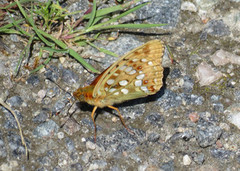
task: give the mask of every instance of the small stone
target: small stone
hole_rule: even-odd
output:
[[[228,26],[226,25],[222,19],[218,20],[211,20],[207,23],[205,28],[202,33],[200,37],[201,40],[206,40],[208,34],[214,36],[219,37],[226,36],[230,35],[230,30]]]
[[[203,153],[198,153],[194,152],[191,156],[193,158],[194,162],[195,162],[200,165],[202,165],[205,160],[205,157]]]
[[[116,117],[112,117],[112,122],[116,123],[118,120],[118,118]]]
[[[71,165],[71,170],[82,171],[83,169],[82,165],[80,163],[76,163]],[[60,168],[60,170],[61,170],[61,169]]]
[[[79,79],[77,74],[76,74],[72,71],[67,69],[63,69],[62,74],[62,78],[64,82],[68,84],[72,84],[76,83],[78,79]]]
[[[152,142],[156,142],[160,139],[160,135],[155,133],[151,133],[148,137],[148,141]]]
[[[224,160],[225,158],[225,160],[230,158],[231,155],[235,155],[233,154],[235,153],[229,150],[219,149],[214,148],[210,150],[211,153],[213,157],[217,158],[221,160]]]
[[[146,118],[148,122],[149,122],[153,125],[160,127],[158,128],[162,127],[165,122],[165,120],[163,116],[157,113],[151,113],[151,114],[146,117],[148,118]]]
[[[60,57],[59,59],[62,64],[65,62],[66,58],[64,57]]]
[[[58,132],[57,135],[58,139],[63,139],[64,137],[64,133],[62,132]]]
[[[60,72],[58,68],[52,65],[48,68],[47,69],[44,75],[45,75],[46,78],[54,82],[58,82],[56,81],[58,80],[60,76]]]
[[[210,57],[213,62],[215,66],[220,66],[225,65],[230,62],[230,63],[240,65],[240,56],[234,54],[223,50],[221,49],[217,51],[211,56]]]
[[[181,6],[181,10],[195,12],[197,12],[197,9],[195,5],[191,2],[186,1],[182,3]]]
[[[213,164],[211,165],[204,165],[200,166],[197,170],[196,168],[196,171],[220,171],[220,169]]]
[[[185,155],[183,157],[183,165],[188,166],[186,165],[190,165],[192,161],[190,157],[191,156]]]
[[[92,155],[91,151],[86,151],[88,152],[84,152],[81,158],[84,163],[88,163],[90,158]]]
[[[194,112],[192,113],[190,113],[189,116],[190,120],[195,123],[199,120],[199,116],[198,113]]]
[[[89,149],[93,150],[96,149],[96,144],[90,141],[87,141],[86,144],[86,148]]]
[[[18,165],[18,162],[14,160],[11,160],[13,161],[8,161],[10,162],[6,163],[5,162],[0,165],[0,170],[3,171],[11,171],[17,169]]]
[[[75,144],[72,139],[71,139],[68,137],[66,137],[65,142],[66,142],[66,146],[69,152],[73,152],[75,149]]]
[[[50,114],[51,113],[49,109],[44,108],[41,110],[37,111],[32,115],[36,116],[32,119],[33,121],[33,122],[37,123],[41,123],[45,122],[48,118],[48,117]]]
[[[197,133],[196,135],[197,141],[200,147],[207,147],[216,143],[216,142],[220,137],[222,133],[222,132],[221,128],[217,126],[210,122],[205,121],[202,119],[201,118],[198,122],[197,129]]]
[[[38,96],[41,100],[42,99],[46,96],[46,90],[41,90],[38,92]]]
[[[237,103],[233,104],[227,108],[224,112],[225,115],[227,115],[227,120],[234,125],[240,129],[240,103]]]
[[[38,127],[34,129],[33,134],[33,135],[38,137],[39,138],[44,137],[48,137],[53,135],[57,133],[59,128],[59,127],[53,120],[49,120],[49,121],[43,123],[38,126],[36,126]]]
[[[219,139],[218,141],[217,139],[216,144],[218,148],[222,148],[223,146],[223,145]]]
[[[212,83],[216,81],[222,77],[223,75],[220,71],[216,71],[209,65],[205,62],[203,62],[197,67],[196,76],[198,78],[200,86],[210,85]]]
[[[40,81],[37,75],[32,75],[27,79],[26,83],[27,81],[27,84],[32,84],[30,85],[34,86],[38,85]]]
[[[107,166],[107,162],[106,162],[102,160],[96,160],[92,162],[89,167],[88,170],[95,170],[99,169],[100,170],[105,170],[103,169]]]
[[[230,130],[230,126],[226,123],[220,123],[219,125],[221,129],[226,130],[224,131],[229,131]]]
[[[18,107],[22,105],[23,103],[23,101],[21,97],[19,96],[13,96],[7,100],[7,103],[12,107]]]

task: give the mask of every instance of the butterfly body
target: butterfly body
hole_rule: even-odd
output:
[[[118,111],[119,116],[124,126],[127,128],[124,123],[121,115],[118,109],[112,106],[112,105],[124,102],[125,101],[139,98],[154,94],[159,91],[162,86],[163,68],[161,64],[164,51],[163,43],[159,40],[152,40],[141,46],[131,51],[122,57],[104,71],[88,86],[80,88],[73,93],[74,97],[80,101],[84,101],[91,105],[95,106],[92,112],[92,117],[95,127],[95,134],[96,132],[96,126],[94,120],[94,114],[97,107],[103,108],[104,107],[108,107]]]

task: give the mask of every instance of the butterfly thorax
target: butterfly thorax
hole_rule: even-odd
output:
[[[96,98],[97,97],[93,97],[93,93],[94,85],[88,85],[90,86],[82,87],[78,88],[73,94],[73,96],[81,102],[86,102],[91,105],[100,107],[101,108],[102,108],[108,105],[112,105],[113,103],[106,104],[106,102],[104,100],[104,95],[102,98],[101,96]]]

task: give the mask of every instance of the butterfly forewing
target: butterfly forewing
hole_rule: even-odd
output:
[[[142,97],[152,94],[154,94],[162,87],[163,67],[161,66],[163,53],[164,53],[164,47],[161,41],[157,40],[153,40],[135,49],[122,57],[116,62],[102,73],[98,78],[96,82],[94,81],[95,86],[93,92],[93,98],[101,97],[103,99],[102,103],[109,105],[116,103],[120,103],[124,101]]]

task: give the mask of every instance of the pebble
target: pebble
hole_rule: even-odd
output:
[[[227,108],[224,112],[224,113],[227,117],[227,120],[234,125],[239,129],[240,129],[240,103],[236,103],[234,104],[233,104]]]
[[[43,123],[39,125],[34,129],[33,134],[35,136],[39,138],[43,137],[47,137],[52,136],[58,132],[59,128],[59,127],[53,120],[49,120],[49,121]]]
[[[46,90],[39,90],[41,91],[37,91],[39,92],[37,93],[39,98],[42,100],[46,95]]]
[[[68,137],[65,138],[66,146],[69,152],[73,152],[75,149],[75,144],[72,139],[71,139]]]
[[[28,77],[26,82],[28,83],[26,84],[31,84],[33,86],[37,86],[40,82],[39,77],[36,75],[30,75],[32,76]]]
[[[87,141],[86,144],[86,148],[88,149],[95,150],[96,148],[96,144],[90,141]]]
[[[222,19],[218,19],[220,20],[210,20],[207,24],[205,28],[200,36],[201,41],[202,40],[206,40],[207,34],[211,35],[212,36],[220,37],[224,36],[228,36],[230,33],[229,27],[226,25]]]
[[[0,133],[0,156],[1,158],[5,158],[7,155],[7,153],[4,141],[3,136],[1,130]]]
[[[212,156],[221,160],[229,159],[230,156],[234,154],[232,151],[221,149],[212,148],[211,150],[210,148],[210,152]]]
[[[76,83],[78,79],[79,79],[77,74],[76,74],[72,71],[67,69],[63,69],[62,72],[62,78],[65,83],[69,85]]]
[[[5,117],[4,128],[9,129],[14,129],[12,128],[18,129],[18,126],[15,118],[12,113],[7,110],[4,108],[2,108],[2,110],[5,115]],[[23,117],[21,113],[20,114],[19,110],[14,110],[15,113],[19,122],[20,122],[21,125],[23,118]],[[1,106],[0,108],[1,110]]]
[[[224,75],[219,71],[217,71],[213,69],[210,65],[205,62],[202,62],[199,66],[198,64],[197,70],[195,74],[198,79],[200,86],[204,86],[209,85],[214,82],[221,78]]]
[[[187,166],[191,164],[192,161],[190,157],[191,156],[185,155],[183,157],[183,165]]]
[[[82,171],[83,171],[83,165],[82,167],[81,163],[76,163],[71,165],[71,170]],[[61,170],[61,169],[60,168],[60,170]]]
[[[205,159],[205,155],[203,153],[199,153],[195,152],[191,155],[192,157],[194,162],[195,162],[200,165],[202,165],[204,163]]]
[[[49,109],[45,108],[44,108],[40,110],[39,110],[34,113],[34,115],[35,117],[31,120],[35,123],[41,123],[45,122],[48,118],[48,117],[50,114],[51,113]]]
[[[229,63],[240,65],[240,56],[234,54],[230,52],[225,51],[221,49],[217,51],[212,55],[211,54],[210,58],[216,67],[217,66],[221,66],[225,65]]]
[[[25,149],[23,145],[22,144],[21,137],[17,134],[15,132],[9,131],[7,135],[7,139],[9,147],[9,148],[12,154],[15,158],[18,158],[25,157],[21,155],[25,154]],[[28,141],[29,140],[25,139],[26,143],[29,145]]]
[[[145,19],[148,22],[154,24],[161,23],[165,23],[169,25],[162,27],[165,28],[171,28],[176,26],[178,21],[178,17],[180,12],[181,2],[180,0],[171,1],[166,1],[152,0],[150,4],[143,7],[136,11],[136,14],[139,20]]]
[[[107,162],[103,160],[96,160],[92,162],[89,167],[88,170],[105,169],[106,165],[107,167]]]
[[[165,171],[165,170],[174,171],[174,162],[175,161],[171,160],[167,162],[165,162],[164,165],[163,163],[161,167],[160,165],[160,169],[164,170]]]
[[[207,147],[212,145],[216,143],[216,142],[220,137],[222,133],[222,132],[221,128],[217,126],[210,122],[205,121],[202,119],[201,118],[198,122],[197,128],[197,132],[196,136],[199,146],[203,147]]]
[[[186,1],[182,3],[181,6],[181,10],[193,12],[197,12],[197,8],[192,2]]]
[[[11,160],[9,161],[7,162],[9,163],[2,163],[0,166],[0,170],[3,171],[11,171],[17,169],[17,168],[19,165],[17,161],[15,160]]]
[[[58,139],[63,139],[64,137],[64,132],[58,132],[57,135]]]
[[[8,98],[6,102],[12,107],[20,107],[23,103],[23,101],[21,97],[19,96],[13,96],[9,98],[9,100]]]
[[[87,152],[84,152],[81,158],[82,160],[85,164],[89,162],[90,157],[92,156],[92,152],[88,150]]]
[[[44,75],[45,75],[46,79],[48,79],[54,82],[58,82],[57,81],[60,77],[60,70],[55,66],[51,65],[50,67],[46,69],[46,71]]]
[[[146,117],[147,122],[149,122],[153,125],[160,127],[159,128],[163,127],[163,125],[165,122],[165,120],[163,116],[158,113],[149,113],[151,114]]]

